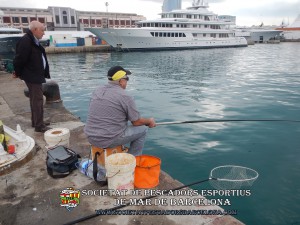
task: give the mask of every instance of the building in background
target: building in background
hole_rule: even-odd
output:
[[[162,8],[162,12],[169,12],[173,10],[181,9],[182,5],[182,1],[180,0],[164,0]]]
[[[1,7],[0,8],[0,25],[5,26],[18,28],[24,31],[28,28],[30,21],[37,20],[46,25],[46,30],[51,31],[67,30],[71,30],[75,31],[84,30],[84,28],[95,27],[135,27],[135,22],[146,19],[144,18],[146,17],[132,13],[123,13],[82,11],[78,11],[69,7],[59,7],[51,6],[46,9],[34,8]]]
[[[283,26],[279,28],[276,28],[276,30],[280,30],[284,32],[282,34],[283,40],[288,41],[300,41],[300,13],[298,16],[292,24],[287,26]]]

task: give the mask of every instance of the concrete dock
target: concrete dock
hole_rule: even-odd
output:
[[[110,52],[111,50],[111,49],[110,45],[93,45],[89,46],[85,46],[67,47],[46,47],[45,50],[47,54],[52,54],[67,53],[71,53],[88,52]]]
[[[127,196],[119,197],[107,195],[84,195],[83,190],[89,190],[94,193],[100,193],[100,190],[107,190],[107,186],[101,187],[91,179],[82,174],[77,170],[73,171],[72,174],[64,178],[56,179],[51,178],[47,173],[46,168],[46,151],[44,137],[43,133],[36,133],[31,126],[29,100],[24,94],[25,83],[21,80],[12,78],[11,74],[0,71],[0,119],[7,126],[15,129],[18,123],[26,134],[35,140],[35,146],[29,155],[23,161],[16,160],[11,166],[3,169],[0,175],[0,225],[44,225],[64,224],[89,215],[94,214],[96,209],[109,209],[115,207],[116,203],[119,198],[140,198],[141,196]],[[77,224],[110,224],[125,225],[129,224],[142,225],[154,224],[156,225],[209,224],[213,225],[244,224],[231,216],[227,215],[172,215],[173,210],[204,210],[217,210],[222,211],[220,207],[215,205],[207,206],[191,205],[193,206],[176,206],[169,204],[163,205],[153,204],[151,205],[132,205],[124,208],[124,210],[134,210],[130,212],[150,212],[146,210],[166,211],[172,212],[166,215],[101,215]],[[90,149],[89,144],[83,132],[84,124],[61,105],[45,104],[45,120],[51,122],[50,128],[63,127],[70,129],[70,148],[82,156],[82,158],[88,157]],[[60,193],[67,188],[73,188],[81,191],[80,204],[70,211],[60,205]],[[183,185],[179,181],[175,180],[166,173],[162,171],[160,175],[160,183],[156,190],[168,190]],[[194,198],[199,198],[199,196],[194,197],[186,196],[172,196],[172,198],[177,199],[185,197]],[[165,198],[168,203],[170,196],[161,196],[156,199]]]

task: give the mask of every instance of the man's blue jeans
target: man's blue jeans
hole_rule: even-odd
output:
[[[129,153],[135,156],[141,155],[144,145],[148,128],[147,126],[135,126],[129,125],[131,126],[128,126],[124,133],[119,137],[118,137],[112,141],[114,142],[109,146],[107,147],[114,147],[120,145],[124,145],[130,142]]]

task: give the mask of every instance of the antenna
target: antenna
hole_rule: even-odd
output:
[[[109,3],[107,2],[105,2],[106,10],[107,13],[108,11],[108,7]]]

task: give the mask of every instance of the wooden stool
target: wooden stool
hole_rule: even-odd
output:
[[[92,145],[91,148],[92,160],[94,160],[95,156],[95,155],[98,151],[99,155],[97,157],[97,163],[104,167],[105,167],[105,158],[112,154],[119,153],[124,153],[128,152],[128,148],[127,147],[122,145],[111,148],[100,148]]]

